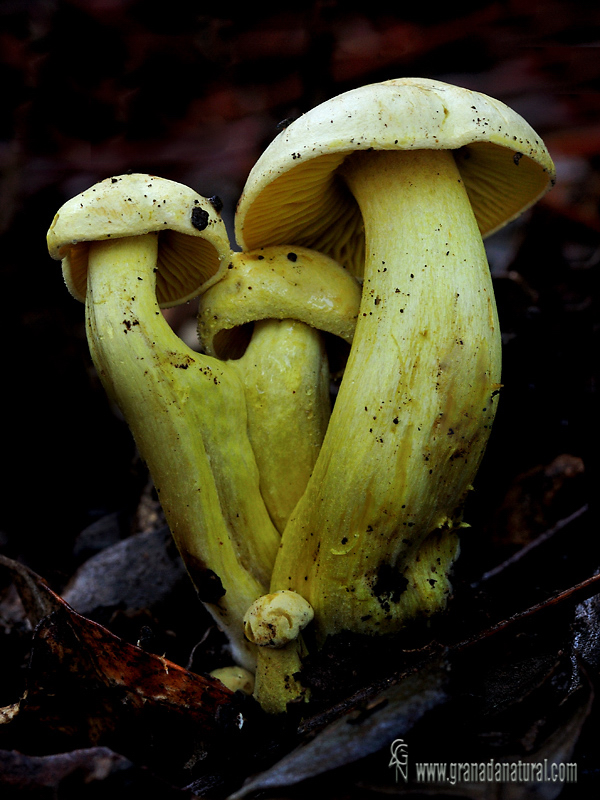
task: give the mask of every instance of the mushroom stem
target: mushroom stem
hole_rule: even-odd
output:
[[[292,589],[303,595],[314,607],[316,632],[320,640],[343,629],[370,634],[396,631],[417,614],[429,614],[444,607],[450,588],[447,573],[457,552],[456,529],[462,525],[462,508],[485,449],[495,411],[500,375],[500,337],[492,286],[483,244],[466,191],[450,151],[422,150],[360,153],[348,157],[341,172],[361,208],[366,238],[365,275],[360,311],[350,356],[321,451],[308,485],[285,530],[272,577],[271,590]]]
[[[254,697],[264,711],[270,714],[281,714],[286,712],[290,703],[295,704],[309,700],[309,693],[302,685],[298,678],[301,672],[304,647],[302,637],[291,642],[279,649],[271,649],[267,647],[258,648],[255,680]]]
[[[158,234],[150,234],[95,242],[90,245],[86,313],[88,340],[92,358],[107,391],[121,409],[152,476],[169,525],[201,600],[230,637],[235,657],[243,666],[252,667],[255,659],[254,648],[243,636],[243,615],[254,600],[265,592],[279,540],[260,495],[258,470],[246,432],[247,422],[244,389],[236,372],[227,365],[189,349],[169,327],[159,309],[155,292]]]
[[[305,323],[293,320],[262,320],[255,323],[251,341],[242,358],[229,362],[240,373],[245,389],[248,414],[248,432],[259,470],[261,492],[274,524],[282,533],[290,515],[305,489],[318,455],[326,430],[331,410],[329,391],[330,380],[327,356],[321,332]]]

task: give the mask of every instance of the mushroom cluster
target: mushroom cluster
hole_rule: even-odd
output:
[[[232,251],[215,204],[182,185],[142,174],[110,178],[64,204],[47,234],[51,256],[61,260],[70,293],[86,303],[87,334],[92,358],[107,391],[122,410],[155,483],[168,523],[199,595],[229,637],[235,662],[256,673],[255,696],[268,712],[284,712],[288,702],[307,695],[302,686],[303,627],[310,624],[316,647],[341,630],[370,635],[392,634],[417,617],[444,609],[451,589],[449,574],[458,552],[464,505],[487,444],[500,390],[500,333],[483,239],[530,207],[554,182],[554,166],[542,141],[520,115],[485,95],[428,79],[403,79],[357,88],[313,108],[278,135],[251,171],[236,213],[236,236],[241,252]],[[199,295],[199,353],[182,344],[159,310]],[[332,409],[329,380],[333,372],[344,374]]]

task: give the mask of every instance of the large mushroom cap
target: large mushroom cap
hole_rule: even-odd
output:
[[[327,254],[361,277],[365,238],[358,206],[336,173],[343,161],[354,151],[433,149],[453,150],[482,235],[491,234],[519,215],[551,187],[555,178],[554,165],[543,142],[527,122],[504,104],[485,95],[434,80],[406,78],[365,86],[330,99],[296,120],[272,142],[252,169],[239,204],[236,220],[236,239],[245,250],[285,243],[312,247]]]
[[[225,226],[211,202],[184,185],[165,179],[143,174],[132,174],[108,178],[66,202],[56,215],[48,232],[48,246],[51,257],[62,260],[63,275],[69,291],[77,300],[84,301],[87,289],[88,255],[90,242],[116,238],[131,237],[155,232],[160,233],[157,272],[157,297],[160,306],[166,307],[185,302],[216,282],[226,270],[230,249]]]

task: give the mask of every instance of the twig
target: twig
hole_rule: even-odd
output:
[[[508,567],[518,562],[532,551],[552,538],[563,529],[582,516],[589,510],[589,505],[585,504],[568,516],[558,521],[554,526],[543,533],[523,547],[503,562],[483,574],[479,580],[471,584],[471,588],[478,588],[483,583],[501,573]]]

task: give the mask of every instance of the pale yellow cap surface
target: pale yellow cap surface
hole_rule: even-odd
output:
[[[453,151],[483,237],[494,232],[532,205],[551,187],[555,178],[554,165],[542,140],[524,119],[501,102],[479,93],[431,79],[406,78],[361,87],[330,99],[296,120],[272,142],[252,169],[238,207],[235,236],[242,247],[249,250],[270,245],[293,244],[318,249],[361,277],[364,233],[359,208],[336,171],[353,151],[384,150],[444,149]]]
[[[143,174],[132,174],[108,178],[66,202],[56,215],[48,232],[48,249],[53,258],[62,260],[63,273],[68,289],[77,300],[84,301],[86,296],[89,246],[91,242],[156,233],[160,235],[157,268],[157,299],[162,307],[177,305],[197,295],[218,280],[227,266],[230,250],[225,226],[211,202],[184,185],[165,179]]]

